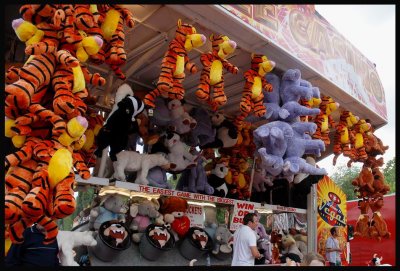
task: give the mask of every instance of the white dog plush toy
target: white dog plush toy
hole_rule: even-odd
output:
[[[179,133],[172,132],[168,132],[164,141],[164,145],[169,151],[168,155],[168,159],[171,163],[176,165],[176,167],[171,167],[175,171],[181,171],[190,166],[195,166],[197,157],[193,155],[188,151],[189,147],[184,143],[180,139]]]
[[[93,236],[94,231],[85,231],[81,232],[75,231],[59,231],[57,236],[57,240],[59,249],[59,258],[62,266],[80,266],[74,259],[74,252],[73,248],[81,246],[96,246],[97,242]]]
[[[158,166],[164,167],[163,168],[168,170],[170,162],[167,159],[165,154],[161,153],[149,154],[141,154],[137,152],[133,151],[122,151],[117,154],[117,161],[113,161],[114,173],[113,177],[114,177],[121,181],[126,181],[125,171],[137,172],[137,176],[135,182],[141,184],[148,185],[149,182],[147,178],[148,173],[149,169]]]

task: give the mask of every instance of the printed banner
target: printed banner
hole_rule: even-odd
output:
[[[203,206],[191,204],[188,204],[188,208],[186,212],[186,215],[189,217],[190,221],[190,227],[197,227],[204,228],[205,215],[204,208]]]
[[[232,214],[230,226],[230,230],[235,231],[239,226],[243,224],[243,218],[247,213],[256,211],[255,210],[255,204],[250,202],[242,201],[235,201],[234,206],[233,214]]]
[[[318,252],[325,257],[325,247],[327,239],[331,236],[330,231],[331,227],[337,227],[339,244],[342,251],[341,254],[342,264],[346,260],[348,263],[347,254],[347,219],[346,196],[337,184],[327,176],[325,176],[317,183],[317,208],[318,212],[317,219],[317,244]]]
[[[273,43],[286,50],[291,54],[312,67],[343,90],[387,121],[387,111],[384,90],[374,64],[370,61],[319,14],[315,10],[313,5],[220,5],[224,8],[263,34]]]

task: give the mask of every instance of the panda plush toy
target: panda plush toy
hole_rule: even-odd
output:
[[[127,84],[123,84],[117,91],[115,99],[116,103],[113,108],[104,125],[100,130],[96,138],[96,142],[98,147],[94,153],[97,157],[101,157],[103,149],[110,146],[110,157],[113,162],[117,161],[116,154],[125,149],[128,143],[129,135],[133,133],[138,133],[139,127],[135,118],[144,111],[144,103],[138,98],[133,95],[133,91]]]
[[[237,129],[233,123],[226,119],[224,115],[220,112],[217,112],[211,116],[212,127],[216,128],[216,135],[214,141],[201,146],[202,149],[209,148],[226,148],[233,147],[237,143],[238,137],[238,133]]]
[[[228,192],[228,188],[224,178],[228,173],[228,169],[224,163],[218,162],[217,162],[214,167],[211,171],[211,173],[208,177],[208,183],[214,188],[214,192],[213,195],[215,196],[222,197],[226,197],[226,196]]]

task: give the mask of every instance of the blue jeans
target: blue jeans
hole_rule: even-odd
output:
[[[329,265],[332,266],[341,266],[341,263],[339,262],[335,263],[331,262],[329,262]]]

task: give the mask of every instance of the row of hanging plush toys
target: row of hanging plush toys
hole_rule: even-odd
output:
[[[379,210],[384,206],[383,195],[390,191],[390,187],[385,183],[385,178],[380,169],[384,165],[383,157],[377,158],[378,155],[383,155],[389,146],[384,146],[382,142],[374,133],[373,127],[368,120],[361,119],[347,110],[343,110],[340,115],[340,119],[339,123],[336,127],[336,132],[334,138],[334,154],[333,163],[335,166],[337,158],[342,154],[350,159],[347,164],[349,168],[353,162],[359,162],[363,164],[361,171],[358,177],[352,180],[352,185],[356,187],[354,191],[359,199],[358,207],[361,213],[356,223],[355,232],[355,237],[374,238],[378,240],[390,237],[390,232],[388,232],[387,225]],[[372,212],[372,218],[368,213],[370,208]]]
[[[389,146],[384,146],[382,142],[374,133],[373,127],[369,122],[369,120],[365,120],[353,115],[350,111],[343,110],[340,115],[340,119],[339,123],[336,127],[336,132],[334,138],[334,154],[333,163],[335,166],[337,158],[342,154],[350,159],[347,164],[349,168],[353,162],[359,162],[363,164],[361,171],[358,177],[351,181],[355,187],[354,191],[359,199],[358,206],[361,213],[356,223],[354,237],[375,238],[379,240],[390,237],[390,232],[388,232],[387,225],[382,216],[380,211],[384,204],[383,195],[390,191],[390,188],[385,181],[385,178],[380,169],[384,165],[383,157],[377,158],[378,155],[383,155]],[[372,212],[372,218],[368,215],[369,208]]]
[[[263,90],[272,91],[272,87],[264,78],[267,72],[271,71],[276,64],[272,61],[268,60],[266,56],[252,54],[252,68],[244,74],[246,81],[240,108],[242,113],[236,117],[233,125],[218,112],[212,118],[213,125],[217,130],[217,135],[214,141],[199,147],[204,148],[222,148],[221,153],[231,152],[230,148],[237,149],[229,157],[232,166],[236,165],[236,174],[228,174],[228,183],[232,182],[230,177],[246,171],[249,166],[236,156],[239,152],[237,147],[241,144],[242,121],[252,112],[259,117],[265,115],[265,108],[263,94]],[[156,102],[158,96],[171,99],[182,100],[184,93],[182,85],[185,75],[184,70],[185,68],[194,73],[197,69],[194,64],[188,61],[187,54],[195,45],[201,46],[204,42],[204,36],[196,33],[194,27],[178,22],[177,33],[164,57],[162,64],[162,69],[156,89],[145,96],[144,103],[148,106],[158,109],[160,104]],[[226,36],[213,36],[209,37],[213,47],[212,52],[201,55],[201,61],[204,66],[196,95],[199,99],[208,103],[214,111],[226,102],[226,97],[223,91],[223,66],[233,73],[237,73],[237,68],[225,60],[226,56],[234,51],[237,45]],[[310,114],[316,114],[321,111],[317,109],[306,110],[306,107],[300,107],[298,100],[305,91],[301,89],[297,97],[289,98],[290,94],[283,95],[283,99],[287,99],[282,106],[282,118],[292,122],[299,116]],[[293,154],[294,158],[287,160],[286,166],[295,163],[294,173],[302,172],[298,167],[307,168],[306,172],[313,170],[303,161],[299,160],[302,154]],[[303,146],[314,150],[306,150],[317,155],[324,149],[318,141],[312,147]],[[310,101],[316,94],[319,99],[319,92],[308,83],[307,87],[312,92],[304,94]],[[309,125],[297,129],[306,133],[314,129]],[[210,91],[213,87],[214,91],[214,99],[210,98]],[[221,140],[221,138],[231,139],[231,143]],[[321,174],[326,174],[326,171],[316,171]],[[172,107],[176,102],[170,101]],[[290,174],[289,178],[293,178],[294,174]],[[237,179],[233,182],[236,186]],[[245,184],[238,187],[244,188]],[[229,136],[224,137],[227,132]],[[280,106],[278,97],[278,107]],[[187,119],[187,123],[191,122]]]
[[[360,136],[358,140],[362,139],[363,145],[357,149],[361,149],[363,156],[354,156],[356,157],[355,161],[359,161],[363,163],[361,171],[358,177],[353,180],[352,183],[355,187],[354,191],[359,199],[359,208],[361,213],[356,223],[355,232],[354,236],[368,238],[374,238],[378,240],[382,238],[389,238],[391,234],[388,230],[387,225],[380,211],[384,204],[384,199],[383,195],[387,194],[390,190],[390,188],[385,181],[385,177],[379,168],[383,166],[383,157],[377,158],[376,155],[383,155],[388,148],[388,146],[384,146],[381,140],[373,134],[373,126],[366,120],[362,120],[361,125],[364,125],[366,131]],[[368,212],[370,208],[372,215],[370,218]],[[360,133],[360,128],[355,131]],[[352,141],[357,142],[357,137]]]
[[[87,179],[91,176],[87,165],[94,149],[94,137],[102,123],[101,118],[88,111],[85,100],[88,96],[86,84],[101,86],[105,84],[105,79],[98,74],[91,74],[83,62],[93,59],[98,64],[104,62],[110,65],[120,78],[124,78],[119,68],[126,60],[123,44],[124,37],[122,24],[124,20],[130,28],[134,26],[131,12],[116,5],[77,5],[42,4],[38,5],[23,5],[20,10],[21,18],[13,21],[12,25],[19,39],[26,43],[25,53],[30,56],[22,68],[10,67],[6,72],[5,102],[6,134],[19,150],[6,156],[5,161],[6,172],[5,219],[11,243],[23,243],[23,233],[26,227],[36,222],[44,226],[47,232],[44,242],[49,244],[56,238],[58,230],[55,221],[72,214],[75,209],[75,203],[73,187],[75,176],[73,171],[74,167],[82,178]],[[89,126],[86,116],[90,121],[90,132],[84,134]],[[85,162],[82,157],[81,153],[87,153]]]

